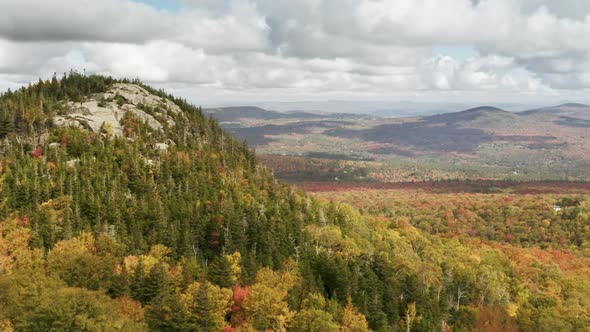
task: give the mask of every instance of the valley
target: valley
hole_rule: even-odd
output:
[[[411,118],[382,118],[351,114],[276,112],[250,108],[204,111],[216,118],[218,113],[221,124],[231,132],[255,147],[262,160],[272,167],[280,178],[295,180],[291,174],[295,172],[307,180],[392,182],[467,179],[530,181],[557,180],[573,181],[589,179],[590,173],[590,137],[588,133],[590,106],[578,104],[565,104],[558,106],[514,113],[491,107],[480,107],[458,112]]]

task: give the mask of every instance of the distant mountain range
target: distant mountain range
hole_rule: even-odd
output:
[[[270,111],[255,107],[236,107],[205,110],[235,135],[247,141],[261,153],[285,155],[316,156],[320,155],[335,159],[384,160],[408,160],[412,162],[435,161],[445,164],[451,169],[458,163],[483,167],[499,168],[505,174],[537,174],[539,178],[590,177],[590,105],[569,103],[517,112],[511,112],[491,106],[483,106],[461,111],[417,117],[383,118],[357,114]]]
[[[252,106],[234,106],[230,107],[208,108],[204,109],[205,113],[213,116],[221,122],[226,122],[239,121],[239,119],[252,119],[265,120],[288,119],[307,119],[330,118],[362,118],[371,116],[382,117],[395,117],[392,112],[372,112],[368,114],[363,112],[356,113],[342,112],[297,111],[282,111],[268,110],[260,107]],[[421,116],[424,117],[433,116],[440,117],[446,114],[465,114],[500,111],[507,113],[516,113],[520,115],[528,115],[542,113],[548,113],[581,118],[586,118],[590,119],[590,105],[575,103],[567,103],[560,105],[533,109],[517,112],[507,111],[497,107],[489,106],[482,106],[461,111],[455,112],[446,112],[438,113],[434,111],[430,114]],[[397,115],[412,113],[412,111],[404,112],[397,112]]]
[[[590,105],[581,104],[575,103],[569,103],[551,107],[535,109],[521,112],[519,113],[523,115],[540,114],[552,114],[557,115],[577,118],[590,120]]]
[[[205,114],[209,114],[221,122],[234,122],[243,119],[271,120],[286,119],[308,119],[331,118],[345,118],[349,119],[354,118],[365,117],[362,115],[343,113],[318,113],[302,111],[293,111],[281,112],[263,109],[263,108],[251,106],[238,106],[236,107],[208,108],[203,110]]]
[[[267,110],[281,112],[300,111],[310,113],[334,113],[361,114],[374,117],[407,117],[424,116],[458,111],[468,109],[482,105],[491,105],[507,111],[514,112],[542,107],[546,105],[556,105],[562,103],[524,102],[519,103],[483,101],[478,104],[471,102],[443,101],[444,102],[424,101],[417,99],[412,101],[408,100],[387,101],[355,100],[336,100],[314,101],[284,102],[257,102],[252,105],[239,104],[225,105],[211,105],[206,108],[226,108],[229,106],[255,106]]]

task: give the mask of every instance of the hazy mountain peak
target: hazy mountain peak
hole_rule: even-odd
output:
[[[477,107],[465,110],[458,113],[509,113],[509,112],[499,108],[491,106],[481,106]]]
[[[579,103],[564,103],[566,104],[562,104],[555,107],[559,108],[563,107],[572,108],[590,108],[590,105],[583,104]]]

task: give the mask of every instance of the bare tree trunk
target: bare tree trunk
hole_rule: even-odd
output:
[[[456,311],[458,311],[460,306],[460,303],[461,299],[465,294],[462,290],[461,292],[461,288],[458,288],[457,292],[457,296]]]

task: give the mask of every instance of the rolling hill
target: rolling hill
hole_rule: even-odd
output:
[[[549,114],[561,116],[566,116],[570,117],[590,120],[590,105],[581,104],[575,103],[569,103],[563,104],[557,106],[541,108],[524,111],[519,113],[521,115],[525,115],[525,116],[537,114]]]
[[[271,155],[312,156],[323,156],[331,159],[354,160],[373,160],[379,163],[374,166],[382,170],[389,168],[409,169],[410,165],[418,170],[419,177],[467,177],[500,179],[547,180],[587,179],[590,175],[590,138],[587,131],[590,126],[590,107],[582,104],[565,104],[557,106],[525,111],[516,113],[489,106],[484,106],[462,111],[410,118],[380,118],[362,117],[355,119],[295,118],[261,122],[245,112],[241,121],[226,126],[232,133],[254,145],[259,153]],[[450,172],[463,168],[460,172]],[[438,169],[440,174],[434,175]]]

